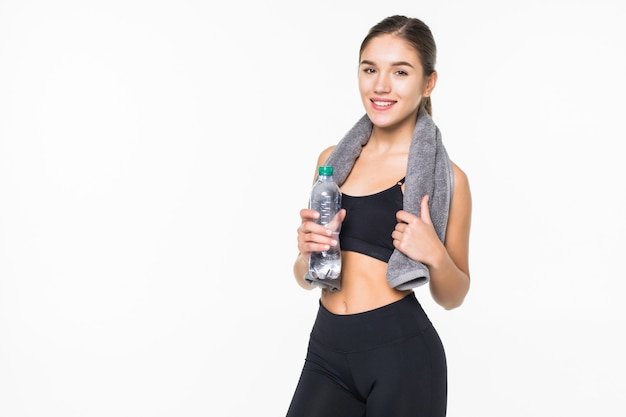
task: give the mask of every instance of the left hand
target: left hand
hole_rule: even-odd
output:
[[[392,234],[394,247],[413,260],[419,261],[427,265],[431,265],[440,253],[443,246],[437,235],[431,220],[428,204],[429,196],[425,195],[420,202],[421,218],[415,215],[403,210],[398,211],[396,215],[398,222]]]

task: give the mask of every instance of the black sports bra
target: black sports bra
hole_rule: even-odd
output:
[[[403,193],[401,187],[404,183],[404,178],[390,188],[371,195],[363,196],[356,196],[342,195],[342,207],[346,209],[346,216],[342,224],[340,234],[340,246],[342,250],[358,252],[372,257],[384,262],[388,262],[394,250],[393,241],[391,235],[397,223],[396,213],[403,208]]]

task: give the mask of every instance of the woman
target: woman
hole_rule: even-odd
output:
[[[445,416],[447,400],[447,373],[445,353],[438,335],[415,297],[413,286],[427,282],[434,300],[445,309],[453,309],[461,305],[469,289],[470,281],[468,259],[471,206],[469,183],[465,173],[454,163],[448,162],[447,166],[453,176],[442,235],[435,228],[433,219],[443,217],[430,209],[429,202],[434,196],[424,195],[417,204],[420,215],[407,211],[403,199],[410,185],[405,180],[411,156],[411,145],[419,125],[431,117],[431,95],[438,79],[435,69],[436,47],[430,28],[418,19],[392,15],[374,26],[362,42],[359,57],[359,89],[371,132],[340,187],[343,194],[342,225],[339,244],[342,250],[341,286],[338,291],[322,287],[318,315],[312,331],[305,364],[288,412],[289,417],[318,416],[385,416]],[[326,228],[314,222],[319,213],[303,208],[297,238],[299,254],[294,264],[294,275],[302,288],[314,288],[306,278],[311,251],[324,251],[337,243]],[[388,270],[394,251],[427,269],[427,278],[415,284],[390,285]],[[319,155],[317,166],[325,165],[336,147],[332,146]]]

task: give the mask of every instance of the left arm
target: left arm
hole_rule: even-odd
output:
[[[434,300],[444,308],[450,310],[460,306],[469,290],[470,283],[469,264],[469,239],[472,203],[468,179],[466,175],[460,168],[453,164],[454,180],[454,188],[446,232],[445,245],[440,241],[432,224],[428,206],[428,195],[421,200],[421,218],[405,211],[399,211],[397,217],[399,222],[392,235],[395,247],[406,255],[427,265],[430,273],[430,290]]]

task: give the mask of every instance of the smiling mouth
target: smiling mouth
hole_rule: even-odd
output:
[[[381,107],[388,107],[394,104],[396,102],[390,101],[379,101],[371,100],[374,105]]]

